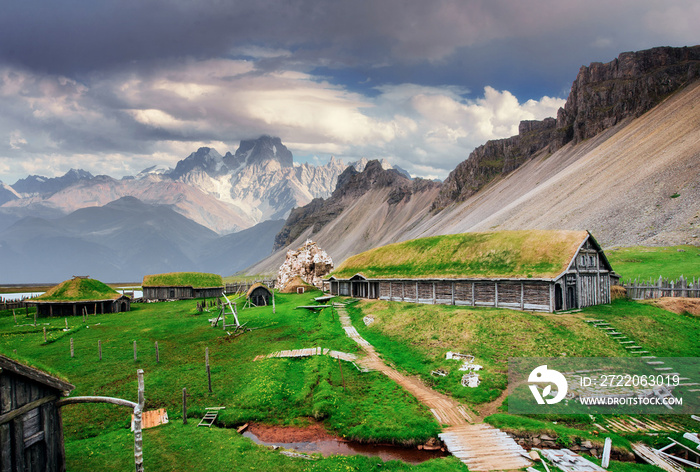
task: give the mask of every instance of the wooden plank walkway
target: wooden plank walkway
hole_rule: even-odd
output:
[[[433,390],[427,386],[417,377],[409,377],[386,365],[369,342],[362,338],[354,327],[344,307],[335,304],[342,325],[347,335],[362,347],[367,356],[358,360],[358,364],[369,369],[379,371],[403,387],[429,408],[437,421],[444,425],[450,425],[439,436],[445,444],[449,452],[457,457],[473,471],[482,471],[520,469],[531,464],[524,449],[505,433],[487,424],[470,424],[475,420],[464,406],[447,396]]]
[[[273,352],[267,355],[259,355],[254,358],[254,361],[270,358],[281,358],[286,357],[290,358],[295,357],[308,357],[316,355],[327,355],[333,358],[351,362],[355,362],[358,358],[355,354],[327,349],[322,349],[320,346],[315,348],[310,348],[290,350],[285,350]]]

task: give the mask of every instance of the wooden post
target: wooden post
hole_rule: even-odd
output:
[[[101,362],[102,358],[102,351],[101,340],[98,340],[98,353],[99,359]]]
[[[68,327],[67,318],[64,318],[65,324],[65,328],[67,331]]]
[[[143,457],[143,446],[142,423],[142,414],[145,402],[144,386],[143,369],[137,369],[138,383],[138,403],[134,411],[134,450],[135,472],[144,472]]]
[[[134,359],[134,361],[137,361],[137,343],[134,339],[133,343]]]
[[[43,328],[43,332],[44,342],[45,343],[47,342],[46,329],[45,325]]]
[[[338,358],[339,367],[341,376],[341,380],[343,385],[344,393],[348,394],[347,393],[342,369],[342,364],[340,360],[340,358]]]
[[[16,316],[15,311],[15,309],[14,308],[12,309],[13,315],[13,316],[15,324],[17,324]]]
[[[187,398],[187,393],[186,388],[183,388],[182,394],[182,398],[183,418],[183,425],[187,425],[187,401],[186,396]]]
[[[34,316],[34,325],[36,328],[37,320],[37,314],[35,311]]]
[[[74,343],[73,338],[70,338],[70,350],[71,358],[75,357],[74,356]]]
[[[209,361],[209,350],[207,346],[205,349],[205,358],[206,368],[208,379],[208,383],[209,393],[210,393],[214,392],[212,390],[211,375]]]
[[[159,363],[159,350],[158,341],[156,341],[155,344],[156,362]]]

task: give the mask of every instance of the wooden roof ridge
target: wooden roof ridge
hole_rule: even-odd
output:
[[[29,366],[19,361],[0,354],[0,372],[7,371],[25,377],[63,392],[70,392],[76,387],[72,384],[33,366]]]

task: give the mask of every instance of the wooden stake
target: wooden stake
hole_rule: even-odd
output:
[[[98,351],[99,359],[101,362],[102,358],[102,351],[101,340],[98,340]]]
[[[74,356],[74,343],[73,338],[70,338],[70,350],[71,358],[75,357]]]
[[[155,344],[156,362],[159,363],[159,350],[158,341],[156,341]]]
[[[48,342],[47,341],[46,331],[46,327],[43,327],[43,331],[44,343]]]
[[[65,328],[67,331],[68,327],[67,318],[64,318],[65,324]]]
[[[134,359],[134,361],[137,361],[137,343],[134,339],[133,343]]]
[[[211,375],[209,361],[209,350],[207,346],[205,349],[205,358],[206,368],[208,379],[208,383],[209,393],[210,393],[214,392],[212,390]]]
[[[187,401],[186,396],[187,398],[187,393],[186,388],[183,388],[182,394],[182,398],[183,418],[183,425],[187,425]]]
[[[15,324],[17,324],[16,316],[15,311],[15,309],[14,308],[12,309],[13,315],[13,316]]]
[[[36,328],[37,318],[37,314],[35,311],[34,316],[34,325]]]
[[[135,468],[136,472],[144,472],[143,457],[143,446],[142,423],[142,414],[145,402],[143,370],[138,368],[137,372],[138,380],[138,404],[134,410],[134,452]]]

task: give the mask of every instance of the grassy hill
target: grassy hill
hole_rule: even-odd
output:
[[[683,245],[681,246],[659,247],[647,247],[637,246],[606,249],[606,255],[615,271],[621,275],[623,282],[632,279],[647,280],[651,279],[655,281],[661,276],[665,278],[676,279],[681,276],[693,278],[700,278],[700,247],[696,246]]]

